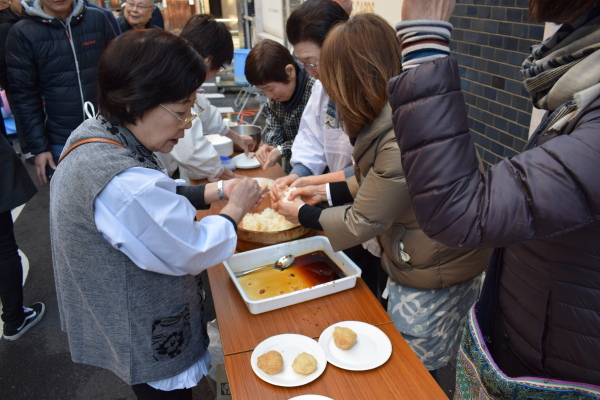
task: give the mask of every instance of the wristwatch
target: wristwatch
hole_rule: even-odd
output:
[[[283,155],[283,150],[284,152],[283,145],[279,145],[276,147],[279,152],[282,157]]]
[[[217,183],[217,193],[220,200],[224,200],[225,198],[223,186],[223,180],[219,180]]]

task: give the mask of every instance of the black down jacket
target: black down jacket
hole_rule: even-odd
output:
[[[8,79],[13,112],[19,119],[27,150],[36,155],[49,150],[49,145],[63,145],[71,133],[84,119],[83,103],[88,100],[97,106],[97,85],[98,65],[101,54],[108,44],[116,35],[107,17],[99,10],[86,7],[83,0],[73,0],[74,9],[65,22],[44,13],[37,3],[31,6],[24,4],[24,18],[13,26],[9,33],[7,44]]]
[[[445,245],[467,247],[503,247],[503,264],[498,289],[499,316],[508,337],[508,343],[517,355],[537,376],[596,384],[600,383],[600,176],[600,98],[596,97],[561,130],[537,141],[536,147],[500,162],[484,174],[480,172],[469,129],[456,60],[450,57],[423,64],[402,74],[390,82],[388,89],[393,110],[393,120],[407,182],[419,224],[428,235]]]

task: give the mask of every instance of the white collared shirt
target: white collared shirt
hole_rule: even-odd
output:
[[[181,180],[173,180],[163,172],[135,166],[119,174],[113,178],[95,200],[94,218],[98,230],[111,245],[125,254],[139,267],[145,270],[172,276],[194,275],[227,259],[234,253],[237,240],[235,229],[230,221],[220,216],[208,216],[199,221],[193,221],[197,211],[186,198],[176,194],[176,187],[185,183]],[[147,383],[158,389],[170,390],[193,387],[208,371],[211,355],[207,352],[203,358],[199,360],[187,370],[176,376],[160,381]]]

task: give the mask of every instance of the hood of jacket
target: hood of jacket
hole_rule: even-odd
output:
[[[40,0],[29,1],[23,0],[21,3],[23,7],[23,14],[39,21],[50,24],[50,26],[63,28],[67,25],[76,25],[84,16],[84,11],[86,7],[84,0],[72,0],[73,4],[73,9],[71,13],[64,22],[57,17],[53,17],[49,15],[44,11]]]
[[[360,159],[373,143],[393,129],[392,118],[392,111],[388,102],[386,102],[379,116],[372,122],[362,127],[355,142],[352,156],[355,161]]]

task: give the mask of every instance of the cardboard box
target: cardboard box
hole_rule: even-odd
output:
[[[231,400],[232,398],[230,390],[227,376],[224,364],[218,364],[216,371],[216,400]]]

